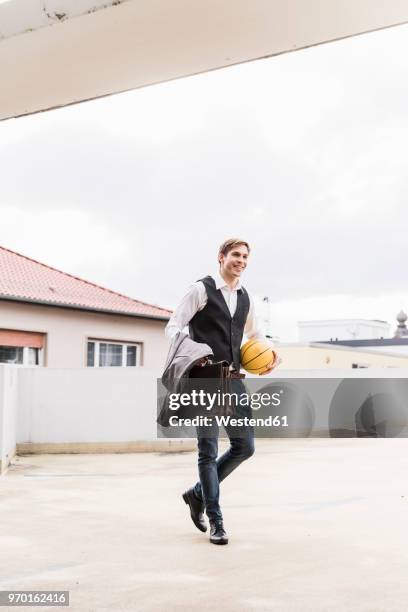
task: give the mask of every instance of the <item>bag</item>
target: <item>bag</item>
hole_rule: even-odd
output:
[[[230,379],[229,375],[230,371],[228,361],[223,361],[212,363],[207,359],[206,364],[193,366],[185,377],[183,377],[179,393],[190,393],[195,389],[198,393],[202,390],[208,393],[215,393],[219,391],[222,393],[231,392],[229,387]],[[157,399],[161,407],[156,422],[163,427],[170,427],[170,416],[181,418],[193,418],[196,416],[202,416],[205,412],[205,406],[196,407],[188,406],[181,406],[176,411],[169,409],[169,399],[173,391],[168,391],[164,397]],[[212,415],[219,414],[234,414],[232,407],[228,412],[220,412],[218,406],[210,412]]]
[[[234,399],[231,395],[232,391],[231,386],[231,372],[229,363],[226,361],[221,361],[199,366],[194,366],[190,371],[189,375],[190,379],[203,379],[203,383],[201,383],[198,390],[204,389],[206,392],[215,393],[219,391],[223,401],[216,403],[211,411],[211,415],[226,416],[233,416],[235,413],[235,406]],[[195,386],[193,381],[191,385],[191,391]]]

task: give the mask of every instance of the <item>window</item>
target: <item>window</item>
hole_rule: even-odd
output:
[[[87,353],[87,366],[90,367],[94,366],[95,352],[95,342],[88,342]]]
[[[115,344],[99,342],[99,366],[102,367],[122,367],[123,352],[124,346],[119,344]]]
[[[0,363],[17,364],[23,364],[23,347],[18,347],[0,346]]]
[[[137,347],[128,345],[127,348],[126,366],[134,366],[136,365]]]
[[[27,353],[27,364],[30,365],[39,365],[40,351],[40,349],[36,348],[27,347],[25,350]]]
[[[29,366],[36,366],[43,365],[43,351],[45,344],[45,334],[42,332],[35,332],[0,328],[0,363],[13,364],[17,364]]]
[[[89,340],[87,346],[87,367],[131,367],[141,365],[141,344],[119,342],[103,340]]]
[[[0,363],[12,364],[31,365],[40,365],[40,348],[28,347],[0,346]]]

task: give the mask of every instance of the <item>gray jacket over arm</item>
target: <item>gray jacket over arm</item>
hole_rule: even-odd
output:
[[[168,392],[165,398],[156,422],[165,427],[169,426],[169,417],[176,413],[168,408],[168,399],[170,394],[175,393],[182,393],[184,384],[187,382],[189,371],[205,357],[213,357],[213,351],[207,344],[194,342],[185,332],[179,332],[173,337],[166,360],[164,371],[161,378],[162,383]]]

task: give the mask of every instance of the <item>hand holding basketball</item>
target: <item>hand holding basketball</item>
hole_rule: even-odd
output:
[[[269,363],[271,364],[268,364],[267,369],[259,374],[261,376],[268,374],[279,365],[282,361],[282,359],[278,356],[275,354],[276,358]]]
[[[268,342],[252,339],[245,343],[241,348],[241,365],[247,372],[262,375],[270,373],[281,361]]]

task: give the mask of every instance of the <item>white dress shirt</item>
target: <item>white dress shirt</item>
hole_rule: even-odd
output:
[[[207,293],[203,282],[197,281],[192,284],[173,313],[165,329],[166,336],[170,339],[178,332],[183,330],[189,323],[196,313],[204,308],[207,302]],[[220,289],[233,318],[237,305],[237,292],[242,286],[239,278],[234,288],[230,289],[221,275],[219,273],[212,275],[217,289]],[[248,293],[250,305],[244,329],[244,333],[249,339],[256,338],[265,342],[266,338],[259,327],[258,321],[255,315],[253,299]]]

